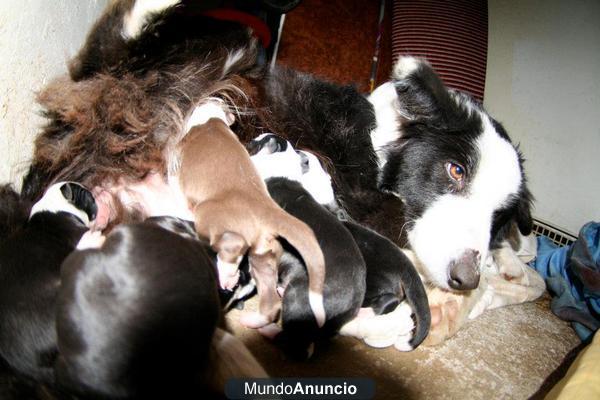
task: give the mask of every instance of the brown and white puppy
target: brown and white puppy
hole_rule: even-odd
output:
[[[186,124],[191,128],[180,144],[179,177],[181,188],[189,202],[194,214],[197,231],[201,237],[209,239],[211,246],[218,253],[220,275],[235,282],[237,278],[236,271],[243,256],[248,250],[252,276],[256,281],[259,298],[259,312],[244,315],[241,322],[248,327],[259,328],[275,320],[281,307],[281,302],[277,292],[277,267],[282,251],[278,238],[283,237],[300,253],[306,264],[309,278],[309,303],[320,327],[326,322],[323,298],[325,267],[324,257],[313,231],[304,223],[282,210],[270,197],[263,181],[256,170],[246,150],[226,124],[228,117],[216,103],[210,102],[196,108]],[[222,271],[228,269],[229,273]]]

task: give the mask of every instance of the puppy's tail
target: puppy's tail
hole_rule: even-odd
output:
[[[11,185],[2,185],[0,188],[0,240],[8,236],[21,227],[27,222],[29,210],[29,204],[21,199],[20,195],[13,189]]]
[[[208,386],[215,393],[223,393],[226,382],[232,378],[268,378],[268,374],[243,343],[236,337],[222,329],[217,328],[213,336],[209,352],[209,360],[210,370],[205,378]]]
[[[398,251],[398,257],[402,258],[401,262],[402,268],[400,268],[401,284],[407,301],[411,307],[417,320],[416,325],[415,332],[409,344],[413,349],[423,342],[428,335],[431,322],[431,315],[426,291],[419,275],[412,261],[402,251]]]
[[[326,315],[323,296],[325,275],[325,262],[323,253],[314,233],[310,227],[303,222],[282,210],[282,212],[276,218],[276,233],[287,241],[299,252],[305,263],[307,270],[309,282],[308,289],[309,303],[319,327],[324,326],[326,319]]]

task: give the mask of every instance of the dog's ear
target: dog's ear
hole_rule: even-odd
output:
[[[268,152],[271,154],[277,152],[282,152],[286,151],[287,147],[287,141],[279,136],[273,135],[268,138],[268,139],[264,146],[264,148],[268,149]]]
[[[97,212],[98,211],[96,202],[91,192],[80,184],[72,182],[67,182],[60,187],[60,190],[64,198],[70,203],[80,210],[84,211],[87,215],[90,221],[96,218]]]
[[[308,155],[303,151],[296,151],[296,152],[300,157],[301,162],[302,174],[305,174],[309,172],[310,168],[310,161]]]
[[[62,185],[61,184],[60,190],[64,198],[71,203],[73,202],[73,192],[71,189],[71,185],[70,183],[66,183]]]
[[[448,90],[439,76],[425,59],[405,56],[406,57],[400,57],[395,66],[392,77],[398,100],[397,104],[401,125],[403,120],[415,120],[428,119],[434,116],[439,117],[450,115],[449,111],[453,111],[456,107],[456,103],[452,98]]]
[[[523,235],[527,236],[532,232],[533,228],[533,219],[531,213],[531,207],[533,199],[532,195],[526,187],[524,187],[522,194],[517,205],[515,220],[520,231]]]
[[[261,151],[266,149],[267,154],[271,154],[277,152],[282,152],[286,151],[288,143],[285,139],[281,137],[274,134],[263,134],[252,140],[245,146],[250,155],[254,155]]]

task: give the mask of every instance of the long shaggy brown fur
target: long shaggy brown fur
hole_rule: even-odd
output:
[[[77,181],[88,187],[109,185],[120,179],[138,180],[150,172],[166,172],[165,155],[181,137],[184,120],[194,106],[209,96],[232,97],[244,97],[235,74],[251,75],[256,70],[256,43],[247,29],[238,26],[233,29],[227,26],[228,35],[215,39],[214,21],[169,14],[157,18],[183,18],[183,22],[173,25],[150,22],[141,36],[156,34],[157,51],[124,40],[120,35],[124,7],[131,6],[131,2],[124,1],[108,7],[106,14],[92,30],[85,45],[71,63],[69,76],[59,78],[49,84],[37,97],[49,122],[36,139],[32,164],[23,184],[23,197],[36,201],[47,186],[56,181],[67,180]],[[226,60],[237,51],[239,52],[228,65]],[[179,40],[187,32],[190,37]],[[147,43],[140,37],[139,43]]]

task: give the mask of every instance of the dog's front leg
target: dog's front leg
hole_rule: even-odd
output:
[[[261,328],[277,319],[281,306],[281,300],[277,291],[278,275],[278,262],[282,253],[282,247],[276,239],[272,238],[262,245],[257,246],[250,251],[249,261],[251,275],[255,279],[259,301],[258,312],[250,312],[246,313],[241,317],[240,322],[247,327],[254,328]]]

